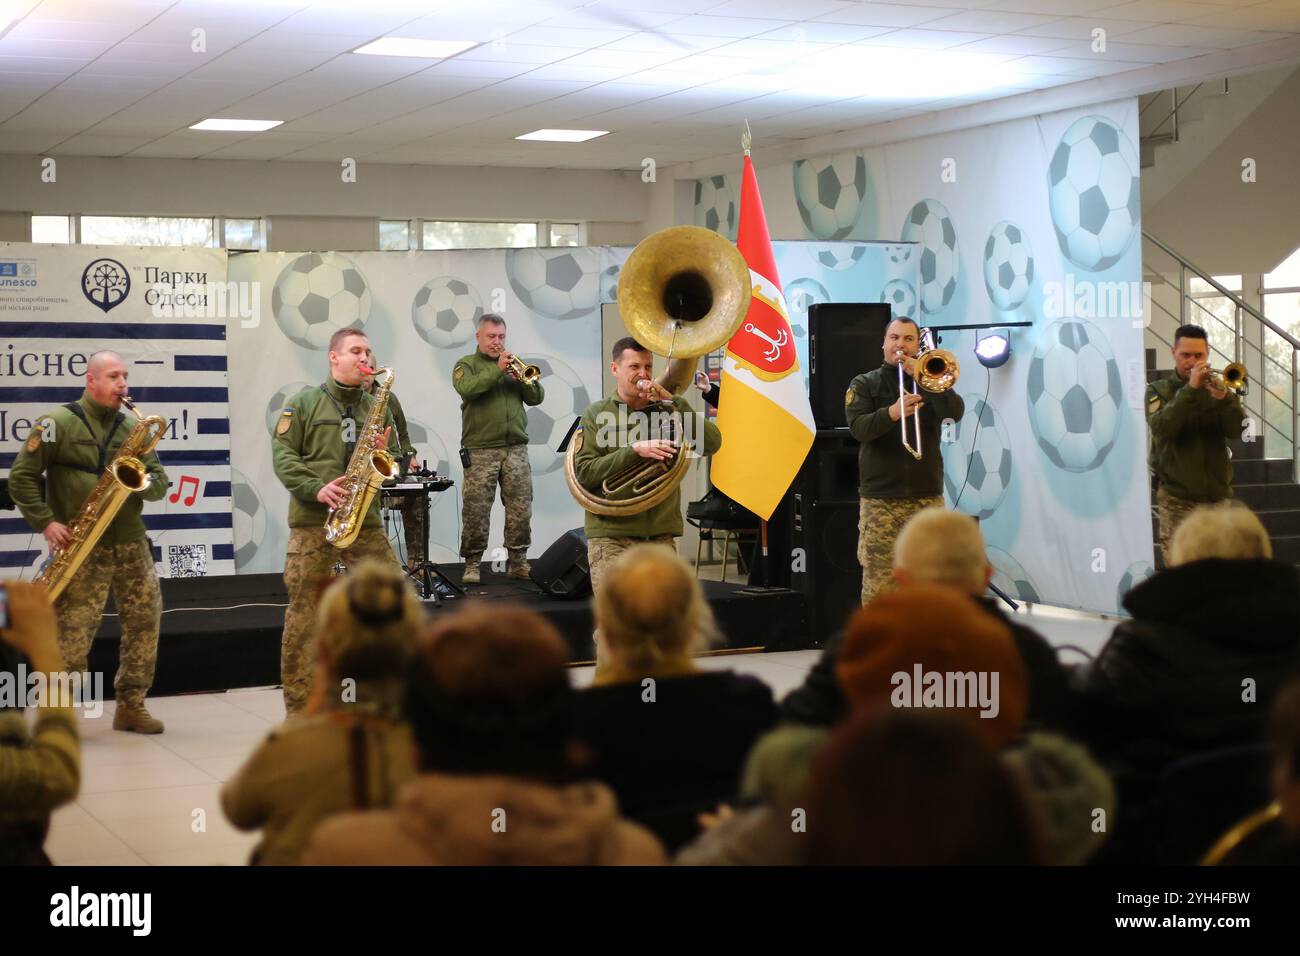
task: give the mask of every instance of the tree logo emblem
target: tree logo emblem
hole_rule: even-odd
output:
[[[129,293],[131,284],[127,269],[118,261],[106,257],[92,261],[82,274],[82,290],[87,299],[94,305],[106,313],[123,301]]]

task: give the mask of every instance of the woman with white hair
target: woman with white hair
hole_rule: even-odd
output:
[[[1080,708],[1085,737],[1096,752],[1138,772],[1154,774],[1171,760],[1197,751],[1264,742],[1267,716],[1276,693],[1300,667],[1300,580],[1294,565],[1272,560],[1268,535],[1259,519],[1245,506],[1232,502],[1195,508],[1178,528],[1171,544],[1171,567],[1130,590],[1122,602],[1133,618],[1120,623],[1092,666],[1083,673]]]

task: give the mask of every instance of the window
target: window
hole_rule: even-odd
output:
[[[73,216],[33,216],[31,224],[32,237],[31,241],[35,243],[72,243],[72,226]]]
[[[386,251],[405,251],[410,249],[411,224],[410,220],[380,220],[379,227],[379,249]]]
[[[551,222],[549,228],[550,246],[554,247],[567,246],[576,246],[581,245],[581,227],[579,223]]]
[[[513,248],[534,247],[538,245],[538,223],[443,221],[424,221],[421,247],[426,250],[492,248]]]
[[[216,247],[214,221],[210,218],[186,218],[107,216],[81,216],[81,242],[87,244],[158,246],[193,246]]]
[[[224,246],[228,249],[246,251],[262,251],[265,247],[263,225],[263,220],[259,218],[246,219],[226,218],[224,222]]]

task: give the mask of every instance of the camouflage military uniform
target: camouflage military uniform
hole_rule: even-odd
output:
[[[281,677],[287,716],[292,717],[301,712],[309,697],[316,664],[314,634],[317,607],[321,593],[332,579],[332,568],[337,561],[351,566],[366,558],[397,566],[396,558],[382,530],[365,526],[354,543],[343,551],[326,542],[324,527],[295,527],[290,529],[284,575],[290,603],[286,614],[281,649]]]
[[[154,678],[162,602],[159,583],[142,515],[143,502],[162,498],[168,489],[167,475],[153,452],[142,457],[151,482],[143,491],[130,495],[55,604],[61,650],[70,670],[87,671],[89,651],[111,588],[121,621],[119,663],[113,686],[120,706],[141,706]],[[85,420],[65,406],[42,416],[17,457],[10,475],[11,495],[32,528],[43,531],[53,520],[70,525],[98,482],[105,463],[112,460],[131,431],[133,420],[84,395],[77,404]],[[42,498],[38,478],[45,472],[48,486]]]
[[[1245,413],[1238,396],[1230,391],[1221,399],[1215,399],[1206,388],[1194,389],[1174,371],[1167,376],[1149,383],[1146,394],[1148,427],[1150,440],[1149,463],[1158,483],[1156,503],[1159,522],[1159,544],[1165,564],[1169,561],[1169,544],[1178,525],[1196,505],[1223,501],[1232,497],[1232,468],[1226,440],[1241,437]]]
[[[519,567],[525,563],[531,540],[530,523],[533,491],[530,465],[526,444],[500,448],[476,448],[469,451],[469,467],[464,471],[463,505],[464,512],[461,551],[468,564],[479,561],[487,547],[491,511],[499,482],[505,513],[504,540],[508,553],[510,567]]]
[[[922,392],[923,404],[919,416],[922,459],[915,459],[901,444],[902,425],[891,418],[888,409],[899,400],[898,367],[886,364],[854,378],[845,394],[846,420],[855,439],[859,440],[860,512],[858,556],[863,572],[861,599],[864,604],[890,585],[895,537],[909,518],[925,507],[942,506],[942,425],[945,420],[959,422],[964,412],[964,400],[953,390],[941,393]],[[913,419],[909,416],[909,443],[919,440],[911,430]],[[910,376],[905,376],[905,386],[910,393],[912,385]]]
[[[491,510],[499,484],[506,514],[504,536],[510,570],[526,569],[531,536],[532,481],[527,449],[528,438],[526,406],[539,405],[545,392],[540,382],[527,386],[501,370],[496,361],[478,350],[459,359],[453,370],[453,385],[462,399],[462,447],[468,451],[469,463],[463,478],[463,513],[461,551],[468,567],[477,567],[488,544]]]
[[[597,537],[588,539],[588,554],[590,578],[594,592],[599,589],[609,565],[622,553],[639,544],[654,544],[667,546],[675,551],[675,538],[671,535],[663,535],[647,538],[617,537]]]
[[[868,604],[877,594],[887,591],[892,587],[893,547],[898,534],[910,518],[925,507],[943,507],[943,496],[920,498],[860,498],[858,558],[863,569],[861,599],[862,604]]]
[[[352,450],[344,444],[346,416],[355,422],[354,434],[359,437],[369,416],[373,398],[360,389],[343,386],[329,378],[322,386],[303,390],[287,402],[278,420],[271,445],[275,473],[290,493],[290,534],[283,575],[291,604],[286,612],[281,651],[281,677],[287,716],[299,714],[310,696],[315,657],[312,639],[317,601],[337,561],[349,566],[367,557],[397,566],[397,561],[384,535],[379,513],[379,495],[375,496],[363,518],[360,534],[349,548],[341,550],[326,542],[324,528],[329,509],[315,498],[323,486],[344,474]],[[397,435],[390,437],[389,452],[400,454]],[[385,416],[385,424],[393,425],[391,405]]]

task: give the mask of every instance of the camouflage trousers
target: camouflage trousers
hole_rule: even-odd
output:
[[[943,506],[943,496],[884,499],[876,498],[860,498],[860,509],[858,559],[863,569],[861,603],[865,605],[875,596],[892,588],[893,551],[896,538],[903,527],[912,516],[926,508]]]
[[[59,626],[59,644],[69,671],[87,671],[89,650],[99,626],[109,592],[111,587],[121,625],[119,664],[113,684],[118,703],[130,706],[141,705],[153,682],[156,663],[162,602],[158,577],[148,539],[142,539],[115,545],[102,542],[95,547],[54,605]]]
[[[463,481],[463,508],[461,555],[466,558],[467,565],[479,561],[488,544],[491,511],[499,483],[505,514],[504,539],[511,568],[525,563],[531,539],[530,527],[533,491],[531,471],[526,444],[520,444],[502,448],[476,448],[468,450],[470,465],[465,469]]]
[[[1213,504],[1217,502],[1196,502],[1181,498],[1169,493],[1162,483],[1157,488],[1156,501],[1159,532],[1159,545],[1164,565],[1168,568],[1170,561],[1170,545],[1174,534],[1178,527],[1191,511],[1202,504]]]
[[[424,509],[422,504],[417,498],[403,497],[395,510],[401,515],[405,553],[408,566],[415,566],[419,561],[428,559]]]
[[[316,653],[313,637],[320,594],[332,579],[332,568],[337,561],[351,566],[365,559],[373,559],[397,567],[397,561],[383,531],[378,528],[363,528],[357,539],[349,548],[341,550],[326,542],[324,527],[293,527],[290,532],[285,562],[284,579],[289,599],[281,645],[281,678],[287,717],[293,717],[300,713],[309,699],[316,662]]]
[[[670,535],[645,538],[619,537],[601,537],[589,538],[587,547],[590,577],[593,589],[593,597],[598,592],[608,568],[617,557],[634,546],[642,544],[653,544],[666,546],[675,550],[675,537]],[[596,651],[596,675],[601,675],[608,664],[602,641],[594,639]]]

